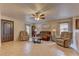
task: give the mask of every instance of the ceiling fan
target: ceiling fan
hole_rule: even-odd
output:
[[[39,13],[41,12],[37,12],[34,14],[32,14],[36,21],[37,20],[45,19],[45,14]]]

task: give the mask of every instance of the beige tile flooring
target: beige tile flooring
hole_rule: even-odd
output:
[[[23,41],[12,41],[3,43],[2,42],[2,46],[0,48],[0,55],[3,56],[78,56],[79,54],[79,53],[78,53],[74,50],[71,48],[64,48],[59,46],[54,42],[43,42],[40,44],[35,44],[31,42]]]

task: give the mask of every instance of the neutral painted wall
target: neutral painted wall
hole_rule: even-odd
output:
[[[77,51],[79,52],[79,30],[77,29],[76,29],[75,25],[76,27],[76,19],[79,19],[79,17],[73,17],[73,41],[72,48],[73,48]]]
[[[7,16],[2,16],[1,19],[5,19],[5,20],[11,20],[11,21],[14,21],[14,41],[18,40],[19,32],[25,30],[25,21],[24,20],[14,19],[15,18],[7,17]],[[1,27],[0,27],[0,31],[1,31]],[[1,25],[1,23],[0,24]],[[1,32],[0,33],[1,34]],[[1,21],[0,22],[1,22]],[[1,36],[1,35],[0,36]]]
[[[1,12],[0,14],[0,48],[1,46]]]
[[[77,46],[77,50],[79,53],[79,29],[75,29],[75,35]],[[79,15],[78,18],[77,16],[75,20],[78,19],[79,19]]]
[[[77,48],[78,53],[79,51],[79,30],[77,30],[76,33],[76,38]]]

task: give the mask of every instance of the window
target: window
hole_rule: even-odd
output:
[[[28,25],[26,25],[26,30],[29,35],[30,33],[30,26]]]
[[[62,32],[68,32],[69,30],[69,24],[67,23],[61,23],[60,26],[60,35],[61,33]]]

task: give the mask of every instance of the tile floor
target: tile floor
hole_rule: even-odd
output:
[[[12,41],[8,42],[2,43],[2,46],[0,48],[0,56],[78,56],[79,54],[79,53],[74,50],[70,48],[64,48],[59,46],[54,42],[43,42],[40,44],[35,44],[31,42],[23,41]]]

